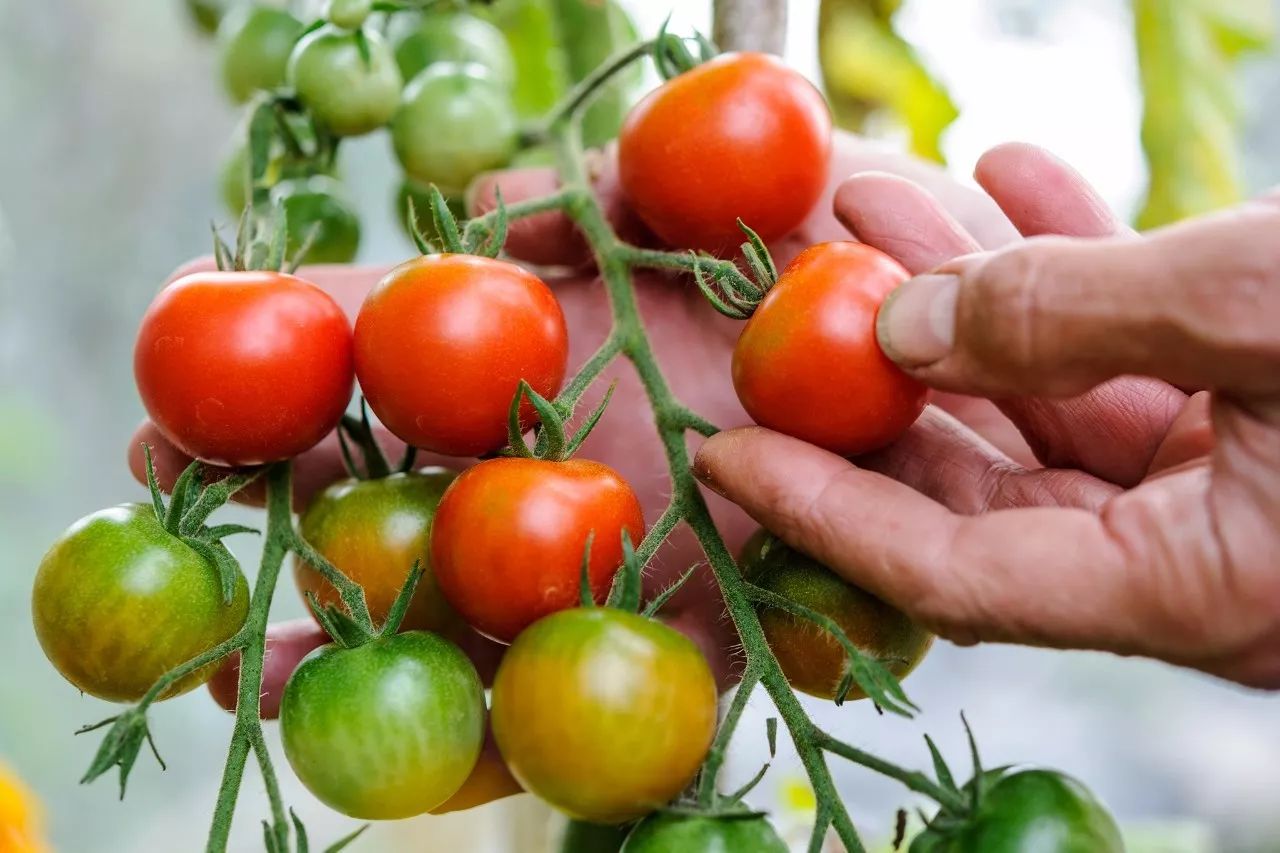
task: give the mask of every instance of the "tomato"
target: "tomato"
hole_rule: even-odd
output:
[[[733,385],[746,411],[759,424],[846,456],[875,451],[893,442],[915,422],[927,402],[927,387],[902,372],[878,347],[875,329],[876,315],[887,294],[908,277],[904,269],[888,256],[860,243],[834,242],[811,246],[794,259],[756,309],[735,345],[732,366]]]
[[[162,290],[149,306],[139,329],[134,358],[135,379],[146,410],[164,437],[189,456],[220,465],[253,465],[292,457],[314,446],[336,426],[351,397],[353,374],[352,338],[349,322],[333,299],[312,284],[290,275],[271,272],[199,272],[185,276]]]
[[[957,826],[931,827],[913,841],[910,853],[1070,853],[1122,853],[1124,845],[1115,821],[1089,790],[1073,778],[1052,770],[1026,770],[1003,776],[987,790],[976,815]]]
[[[362,26],[372,11],[373,0],[328,0],[325,11],[327,19],[337,26],[349,30],[357,30]]]
[[[517,149],[518,129],[516,115],[508,93],[497,83],[473,71],[477,67],[451,63],[435,64],[415,77],[405,90],[402,106],[391,123],[391,135],[395,153],[406,173],[423,184],[436,184],[446,193],[460,194],[477,174],[505,166]]]
[[[673,246],[724,253],[744,242],[736,223],[739,216],[767,242],[794,231],[813,208],[825,188],[831,151],[831,116],[822,96],[806,79],[774,57],[757,53],[728,53],[672,79],[643,99],[628,115],[619,134],[618,163],[623,194],[641,218],[662,240]]]
[[[288,237],[286,255],[291,261],[315,231],[304,259],[307,264],[350,263],[357,255],[361,235],[359,219],[343,185],[329,176],[316,175],[311,177],[281,181],[272,188],[270,198],[273,206],[282,205],[287,216]]]
[[[284,83],[290,54],[304,29],[302,22],[283,9],[250,3],[233,9],[226,15],[218,29],[219,60],[224,87],[232,99],[238,103],[248,101],[256,92],[275,89]]]
[[[431,814],[443,814],[471,809],[507,797],[523,793],[523,789],[511,774],[497,748],[491,729],[488,729],[479,758],[463,785],[445,802],[431,810]]]
[[[627,839],[621,853],[753,853],[786,853],[790,849],[777,833],[763,814],[749,813],[719,816],[665,812],[650,816],[636,826]]]
[[[499,668],[492,693],[492,726],[499,747],[513,774],[526,789],[573,817],[597,823],[618,823],[638,818],[666,804],[690,783],[708,752],[717,724],[717,691],[709,666],[697,647],[684,635],[654,620],[612,608],[577,608],[558,612],[535,623],[516,639]]]
[[[373,640],[352,650],[331,645],[320,649],[300,665],[286,684],[280,714],[280,730],[286,757],[299,779],[318,799],[342,814],[362,819],[397,819],[422,814],[444,803],[463,785],[478,759],[485,733],[484,690],[473,666],[456,646],[435,634],[413,631]]]
[[[840,578],[820,563],[792,549],[767,531],[760,530],[745,544],[742,556],[742,573],[751,582],[809,608],[837,622],[857,649],[882,663],[900,679],[909,674],[925,656],[933,641],[933,635],[885,602]],[[758,607],[760,621],[770,647],[793,688],[821,698],[834,698],[845,669],[845,651],[833,637],[812,623],[773,608]],[[849,699],[865,698],[866,694],[855,686],[848,694]]]
[[[421,186],[411,178],[405,178],[401,182],[396,194],[394,216],[408,238],[413,238],[408,226],[409,201],[412,200],[417,217],[417,224],[422,236],[439,245],[439,236],[434,226],[431,210],[430,190]],[[455,196],[446,196],[446,202],[449,209],[458,220],[466,219],[465,205],[462,198]]]
[[[428,536],[440,497],[456,475],[440,467],[422,471],[367,480],[350,479],[335,483],[316,496],[299,520],[301,536],[329,561],[364,588],[367,604],[376,625],[382,625],[414,562],[420,561],[424,572],[402,624],[403,630],[418,629],[447,633],[460,627],[458,618],[441,595],[429,564]],[[309,565],[299,560],[295,561],[295,578],[300,591],[313,593],[321,603],[341,603],[336,589]]]
[[[278,719],[283,685],[305,656],[314,650],[330,642],[330,637],[310,618],[304,617],[286,622],[269,624],[266,629],[264,667],[260,688],[260,700],[259,715],[261,719]],[[237,651],[219,664],[207,683],[208,690],[215,702],[225,710],[233,712],[237,709],[241,656]]]
[[[361,54],[355,34],[327,24],[299,40],[289,58],[287,80],[317,122],[338,136],[357,136],[373,131],[389,122],[398,107],[403,83],[389,46],[376,31],[365,30],[369,58],[367,63]]]
[[[365,398],[382,423],[403,441],[426,450],[453,456],[474,456],[497,450],[507,443],[507,413],[522,378],[543,397],[552,398],[560,388],[567,365],[567,331],[561,307],[545,282],[515,264],[474,256],[445,254],[414,258],[389,272],[366,297],[355,326],[356,372]],[[535,422],[535,412],[526,400],[520,414],[525,425]]]
[[[40,563],[31,596],[35,633],[47,657],[64,677],[82,691],[109,701],[134,702],[140,699],[162,675],[233,636],[246,620],[250,597],[244,576],[237,577],[232,602],[224,603],[218,571],[190,547],[164,529],[150,505],[128,504],[96,512],[76,522],[59,537]],[[213,665],[194,672],[171,687],[162,698],[180,695],[200,685],[212,675]]]
[[[597,462],[575,459],[562,462],[517,458],[487,460],[463,472],[448,489],[437,510],[432,537],[432,562],[441,589],[451,604],[476,630],[501,642],[511,642],[523,629],[547,614],[575,605],[580,597],[581,564],[588,535],[594,533],[589,566],[590,585],[597,600],[602,601],[622,560],[621,534],[625,531],[637,544],[645,533],[641,505],[628,483],[612,469]]]
[[[515,79],[515,63],[504,33],[488,21],[463,11],[433,11],[425,13],[420,24],[398,41],[395,50],[395,60],[404,79],[411,80],[429,66],[436,63],[474,63],[485,68],[494,82],[505,90],[510,89]]]

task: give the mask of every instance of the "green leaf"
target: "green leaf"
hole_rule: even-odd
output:
[[[1141,229],[1155,227],[1233,204],[1243,196],[1237,151],[1241,124],[1241,106],[1234,87],[1237,60],[1243,53],[1267,46],[1274,36],[1270,0],[1132,0],[1139,67],[1145,101],[1141,138],[1151,172],[1147,196],[1136,222]]]
[[[119,768],[120,778],[120,799],[124,799],[128,777],[144,742],[149,744],[153,754],[163,770],[167,768],[159,754],[148,728],[145,711],[138,708],[132,708],[117,717],[111,718],[100,723],[83,727],[75,733],[82,734],[110,725],[108,732],[80,784],[90,783],[113,768]]]
[[[328,847],[324,853],[339,853],[346,848],[358,838],[369,828],[370,824],[365,824],[359,828]]]
[[[597,425],[610,401],[618,382],[611,383],[601,401],[567,443],[564,453],[565,458],[572,457],[577,451]]]
[[[179,476],[172,489],[170,503],[164,521],[165,528],[176,535],[180,530],[181,520],[190,502],[199,489],[202,476],[202,465],[197,461],[192,461]]]
[[[930,736],[927,733],[924,737],[932,758],[936,778],[941,785],[951,790],[957,790],[953,775],[943,756]]]
[[[638,612],[642,589],[642,579],[643,568],[634,550],[629,531],[623,530],[621,536],[623,555],[623,564],[615,576],[606,605],[632,613]]]
[[[911,151],[921,157],[943,162],[940,144],[941,134],[959,114],[945,88],[928,71],[911,45],[896,32],[892,18],[898,4],[875,0],[822,0],[819,19],[819,55],[825,87],[839,125],[855,131],[863,131],[870,116],[888,115],[909,133]]]

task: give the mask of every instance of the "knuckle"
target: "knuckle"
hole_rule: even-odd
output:
[[[965,289],[960,310],[965,347],[983,367],[1015,379],[1034,372],[1043,361],[1046,338],[1043,292],[1051,283],[1053,260],[1059,250],[1049,241],[1034,240],[996,253],[966,277]]]

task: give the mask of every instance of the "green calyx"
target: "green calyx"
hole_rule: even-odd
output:
[[[344,415],[339,425],[338,434],[340,448],[345,467],[353,478],[363,480],[381,479],[394,474],[408,473],[414,466],[417,454],[417,447],[406,446],[405,452],[394,468],[390,464],[372,428],[366,400],[361,396],[359,419],[349,415]],[[359,450],[363,465],[358,465],[352,452],[352,444]]]
[[[692,270],[699,289],[718,312],[735,319],[748,319],[760,302],[777,281],[778,271],[767,248],[756,232],[738,218],[737,223],[748,239],[740,247],[751,276],[744,275],[733,263],[720,262],[710,256],[692,254]]]
[[[541,396],[526,382],[522,379],[510,405],[508,415],[508,446],[503,455],[554,461],[562,461],[573,456],[598,423],[611,399],[615,385],[611,386],[599,404],[571,437],[566,430],[566,419],[569,413],[556,404]],[[532,449],[525,440],[521,411],[525,398],[529,401],[538,416],[537,438]]]
[[[444,252],[454,254],[470,254],[494,259],[500,254],[507,237],[509,221],[507,210],[499,189],[496,196],[497,206],[492,217],[485,220],[482,227],[461,229],[445,195],[433,184],[427,190],[435,239],[428,238],[421,227],[416,203],[412,193],[406,195],[407,228],[413,241],[421,254],[428,255]]]
[[[695,31],[692,38],[677,36],[667,31],[670,20],[669,15],[662,25],[652,44],[651,54],[656,68],[664,80],[669,80],[694,68],[718,55],[718,48],[702,33]],[[697,52],[690,48],[691,41]]]
[[[337,645],[347,649],[353,649],[379,638],[394,636],[398,632],[412,600],[413,595],[424,571],[419,560],[415,560],[382,625],[376,629],[365,621],[354,618],[333,604],[321,605],[310,591],[305,596],[309,608],[320,625]]]

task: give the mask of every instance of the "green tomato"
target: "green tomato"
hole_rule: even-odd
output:
[[[363,57],[355,34],[327,24],[307,35],[297,43],[289,59],[287,79],[316,121],[338,136],[358,136],[372,131],[386,124],[397,111],[403,82],[389,47],[379,34],[370,30],[363,30],[368,49],[368,63]]]
[[[1026,770],[1001,777],[988,788],[975,816],[958,824],[938,821],[914,840],[910,848],[911,853],[1123,853],[1124,847],[1116,822],[1089,790],[1073,778],[1052,770]]]
[[[232,602],[224,604],[218,571],[190,547],[164,529],[150,505],[128,504],[97,512],[78,521],[61,535],[40,563],[34,584],[31,604],[36,635],[47,657],[64,677],[82,691],[109,701],[137,702],[163,674],[235,635],[246,619],[250,599],[244,576],[237,577]],[[182,694],[206,682],[217,664],[196,671],[170,687],[162,699]]]
[[[308,178],[284,180],[274,186],[270,195],[272,206],[282,205],[286,214],[288,235],[286,257],[292,261],[310,237],[310,244],[303,261],[308,264],[349,263],[357,256],[361,233],[359,220],[343,186],[335,179],[321,174]]]
[[[395,204],[395,217],[407,236],[412,242],[413,237],[409,227],[409,202],[412,201],[419,231],[426,239],[439,246],[439,233],[435,227],[431,209],[430,192],[428,188],[423,187],[410,178],[405,178],[401,182],[396,195]],[[446,196],[446,202],[449,209],[459,221],[465,219],[465,205],[461,196]]]
[[[326,18],[336,26],[349,30],[356,30],[360,28],[368,17],[372,10],[372,0],[329,0],[326,11]]]
[[[440,62],[475,63],[487,69],[493,80],[505,89],[509,89],[515,81],[514,60],[506,38],[498,28],[486,20],[462,11],[427,12],[418,26],[399,40],[395,50],[396,61],[405,80],[411,80],[432,64]]]
[[[190,19],[203,34],[210,35],[215,34],[226,12],[226,3],[221,0],[185,0],[184,4]]]
[[[284,10],[268,6],[249,4],[235,9],[227,14],[218,29],[219,60],[224,87],[232,99],[240,104],[247,101],[258,91],[275,89],[284,83],[290,54],[305,27],[299,20]]]
[[[399,819],[424,813],[442,804],[461,787],[476,764],[485,735],[484,690],[475,668],[458,647],[434,634],[412,631],[374,640],[351,650],[328,644],[303,661],[285,685],[280,714],[281,735],[287,759],[300,780],[319,799],[338,812],[360,819]]]
[[[744,576],[759,586],[805,606],[835,621],[860,651],[883,662],[896,677],[903,678],[917,666],[932,645],[933,635],[910,620],[905,614],[867,592],[847,582],[816,561],[792,549],[767,531],[760,530],[745,544],[741,559]],[[845,669],[845,650],[832,636],[807,621],[762,605],[757,610],[767,640],[790,684],[800,691],[823,698],[834,698]],[[866,697],[855,685],[848,695],[849,700]]]
[[[505,166],[516,150],[518,139],[517,119],[508,94],[493,81],[474,72],[475,67],[440,62],[414,78],[405,91],[403,104],[391,124],[391,135],[395,152],[406,173],[423,184],[435,184],[445,193],[461,194],[475,176],[485,171]]]
[[[776,832],[765,816],[759,813],[719,816],[660,812],[640,822],[627,838],[620,853],[735,853],[787,853],[789,848]]]

